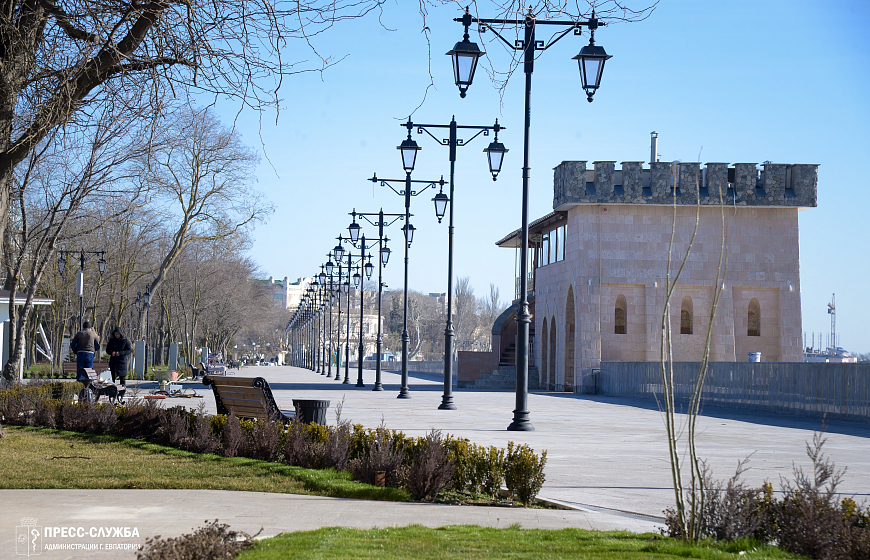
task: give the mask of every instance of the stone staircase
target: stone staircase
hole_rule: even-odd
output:
[[[483,390],[516,390],[516,369],[515,365],[499,365],[498,369],[493,370],[490,374],[477,379],[472,383],[464,386],[463,388]],[[529,367],[529,390],[538,389],[538,371],[536,367]]]

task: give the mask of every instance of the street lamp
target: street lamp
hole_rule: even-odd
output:
[[[450,202],[450,212],[448,228],[448,243],[447,292],[448,296],[447,311],[447,319],[445,327],[444,392],[439,410],[454,410],[452,389],[453,369],[453,341],[455,334],[452,315],[453,255],[454,218],[453,206],[456,152],[458,147],[467,145],[480,135],[488,136],[491,129],[494,133],[494,139],[484,151],[487,155],[490,173],[495,181],[503,163],[503,156],[508,150],[498,140],[498,132],[505,128],[500,126],[497,119],[493,126],[480,126],[458,125],[454,117],[449,124],[425,124],[413,123],[410,118],[400,126],[408,127],[409,134],[413,127],[417,129],[418,134],[424,132],[438,143],[449,147],[450,174],[449,189],[449,196],[439,192],[433,199],[437,219],[440,223]],[[449,130],[449,138],[440,140],[429,129],[445,129]],[[476,131],[469,139],[463,140],[458,138],[459,129]],[[468,84],[473,76],[472,66]],[[468,37],[466,28],[466,43]],[[470,43],[476,49],[477,45]]]
[[[445,182],[443,177],[438,181],[411,180],[411,171],[405,165],[406,174],[403,190],[398,190],[390,183],[403,181],[399,179],[379,179],[376,174],[370,179],[374,183],[378,183],[382,186],[386,186],[405,199],[405,224],[402,229],[405,236],[404,259],[403,329],[402,336],[402,365],[401,386],[398,398],[410,398],[410,392],[407,385],[408,377],[408,355],[410,338],[407,328],[408,294],[408,266],[409,262],[408,251],[413,239],[415,228],[410,222],[410,202],[412,196],[416,196],[437,185],[443,190]],[[412,185],[422,183],[427,185],[418,191],[412,191]],[[410,139],[411,129],[408,129],[408,139]],[[405,160],[403,152],[403,164]]]
[[[455,82],[459,88],[462,99],[466,96],[466,91],[472,83],[478,60],[485,52],[480,50],[476,43],[470,41],[468,29],[472,22],[472,17],[466,8],[466,12],[462,19],[462,21],[465,26],[465,33],[462,41],[456,43],[453,49],[446,54],[452,56]]]
[[[107,262],[104,257],[106,251],[87,251],[81,250],[77,251],[59,250],[58,253],[57,268],[59,273],[63,275],[66,268],[66,261],[69,255],[79,253],[80,270],[77,276],[77,285],[76,289],[80,299],[79,330],[82,330],[83,324],[84,306],[83,302],[84,280],[84,271],[86,259],[85,255],[101,255],[98,264],[98,269],[101,279],[107,268]]]
[[[142,296],[142,301],[146,314],[144,344],[144,364],[143,377],[147,377],[148,371],[148,359],[149,349],[148,345],[149,327],[150,305],[151,298],[150,285],[149,283],[146,287],[145,293]],[[207,364],[207,355],[205,358]]]
[[[465,41],[467,41],[469,25],[477,23],[481,31],[490,30],[509,47],[524,54],[525,89],[522,206],[522,220],[520,254],[520,281],[519,308],[517,314],[516,407],[513,413],[513,420],[507,429],[511,431],[533,431],[534,427],[529,420],[528,394],[529,325],[531,321],[528,299],[528,255],[529,157],[529,142],[531,106],[531,89],[536,51],[544,51],[571,32],[578,36],[584,27],[588,28],[592,36],[589,46],[585,47],[576,58],[580,66],[582,87],[586,90],[588,100],[592,102],[592,96],[599,86],[605,61],[609,58],[603,49],[594,45],[594,30],[606,24],[596,19],[594,9],[588,21],[560,21],[543,19],[538,20],[530,7],[525,17],[521,20],[497,19],[483,19],[472,17],[467,8],[463,17],[454,19],[465,27]],[[461,76],[456,71],[462,56],[474,56],[470,49],[464,50],[455,48],[448,53],[452,56],[456,82],[462,98],[473,79],[473,64],[465,81],[460,81]],[[525,30],[523,40],[508,41],[492,24],[520,26]],[[554,35],[548,42],[536,41],[536,29],[538,25],[553,25],[568,28]]]
[[[574,57],[578,62],[581,75],[581,80],[582,88],[587,92],[587,99],[590,104],[593,100],[593,95],[600,85],[601,78],[605,62],[612,57],[606,53],[603,47],[596,46],[594,40],[594,27],[591,32],[590,44],[582,48],[579,54]]]
[[[431,200],[433,200],[435,207],[436,216],[440,224],[446,212],[447,205],[449,201],[449,197],[442,192],[440,192]]]
[[[372,391],[383,391],[381,379],[382,346],[383,342],[382,335],[382,292],[385,285],[382,280],[382,269],[387,265],[391,251],[386,244],[389,240],[384,234],[384,228],[390,226],[399,220],[404,219],[406,214],[385,214],[382,209],[377,213],[360,213],[352,212],[354,219],[357,215],[372,225],[378,227],[378,238],[380,258],[378,269],[378,328],[376,342],[376,380]],[[367,278],[371,278],[373,266],[370,261],[364,266]],[[368,216],[377,216],[376,221],[372,221]],[[393,218],[389,221],[385,221],[387,217]]]

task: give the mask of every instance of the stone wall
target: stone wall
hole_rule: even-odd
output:
[[[604,360],[657,361],[660,353],[661,317],[667,294],[667,262],[674,215],[674,207],[638,205],[576,205],[568,211],[566,259],[536,269],[534,325],[539,334],[546,317],[549,331],[556,326],[555,384],[574,387]],[[725,210],[727,268],[713,324],[710,359],[714,361],[744,361],[748,352],[761,352],[763,361],[799,362],[802,356],[799,259],[798,209],[785,207],[737,207]],[[692,237],[697,214],[699,226],[692,250],[671,297],[670,315],[676,360],[697,361],[703,355],[722,242],[720,208],[683,206],[676,207],[675,242],[671,254],[673,279]],[[566,371],[565,336],[571,318],[566,308],[569,290],[573,291],[575,356],[573,371]],[[627,305],[627,334],[615,334],[615,304],[619,295],[625,296]],[[761,307],[760,336],[748,336],[748,305],[754,297]],[[684,297],[692,298],[692,334],[680,334],[681,306]],[[542,367],[543,338],[536,340],[536,366]]]

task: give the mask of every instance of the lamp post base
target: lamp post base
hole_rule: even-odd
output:
[[[376,383],[373,388],[372,391],[382,391],[384,390],[382,384],[376,382]]]
[[[527,417],[525,418],[517,418],[515,414],[515,417],[511,424],[507,427],[507,431],[535,431],[535,428]]]
[[[348,378],[345,378],[342,384],[348,384],[350,383]]]
[[[457,408],[453,402],[452,395],[449,399],[445,397],[442,398],[442,402],[437,409],[441,410],[456,410]]]
[[[355,386],[358,387],[365,387],[364,383],[360,382],[357,382]]]
[[[410,392],[408,388],[401,388],[397,398],[402,399],[410,399],[411,397]]]

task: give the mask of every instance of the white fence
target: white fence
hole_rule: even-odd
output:
[[[870,422],[870,364],[710,362],[702,394],[702,404],[813,416],[820,416]],[[597,387],[601,394],[615,396],[644,397],[649,398],[663,395],[660,364],[656,362],[602,362]],[[676,362],[674,366],[675,398],[683,403],[689,400],[701,364],[694,362]]]

